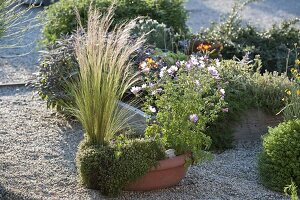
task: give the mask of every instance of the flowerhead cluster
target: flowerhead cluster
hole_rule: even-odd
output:
[[[212,46],[211,44],[207,42],[202,42],[204,43],[200,43],[197,47],[197,50],[200,51],[207,51],[211,50]]]
[[[149,73],[151,69],[156,69],[158,68],[158,64],[153,58],[149,57],[147,58],[139,64],[139,68],[143,73],[147,74]]]

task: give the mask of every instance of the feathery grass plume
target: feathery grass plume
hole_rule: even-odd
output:
[[[127,90],[133,86],[138,80],[138,74],[132,72],[132,64],[130,60],[130,55],[142,46],[144,42],[144,35],[134,41],[131,40],[130,36],[131,30],[135,27],[136,20],[118,25],[112,29],[111,26],[113,19],[115,6],[111,6],[106,14],[101,14],[90,6],[88,14],[88,25],[85,32],[82,27],[78,29],[75,40],[75,50],[80,69],[79,81],[71,83],[70,91],[75,97],[75,104],[71,111],[78,119],[82,124],[85,130],[87,138],[91,143],[103,145],[113,137],[118,132],[127,127],[130,118],[127,110],[118,106],[118,102]],[[80,26],[80,19],[78,11],[77,16]]]

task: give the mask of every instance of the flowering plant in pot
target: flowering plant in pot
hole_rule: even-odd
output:
[[[163,67],[160,71],[150,72],[145,76],[146,82],[140,87],[137,86],[131,89],[136,94],[143,93],[147,93],[144,107],[143,108],[151,117],[145,133],[146,137],[154,138],[162,142],[166,149],[174,149],[177,157],[184,155],[188,155],[189,160],[194,163],[204,161],[212,156],[207,151],[211,143],[211,138],[204,133],[208,123],[216,119],[219,112],[227,112],[226,104],[224,100],[225,92],[223,88],[224,84],[218,73],[217,69],[220,63],[217,59],[210,59],[206,56],[192,55],[188,61],[181,61],[169,67]],[[142,181],[138,180],[136,186],[141,185]],[[182,179],[185,174],[185,170],[181,177]],[[173,162],[174,157],[168,161]],[[159,180],[158,185],[163,181]],[[179,180],[178,181],[172,184],[177,184]]]

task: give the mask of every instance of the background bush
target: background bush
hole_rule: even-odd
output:
[[[219,23],[213,23],[209,28],[200,30],[198,37],[202,40],[212,42],[216,41],[222,43],[223,45],[222,55],[224,59],[231,59],[235,56],[241,59],[248,51],[253,59],[256,55],[260,55],[262,60],[262,72],[269,71],[287,72],[286,66],[287,67],[293,66],[295,58],[296,58],[295,45],[299,46],[300,30],[294,26],[300,20],[298,19],[286,21],[279,25],[273,25],[269,30],[260,30],[249,24],[245,26],[240,18],[239,13],[247,3],[241,5],[237,3],[233,8],[231,13]]]
[[[74,47],[74,37],[72,36],[70,37],[64,37],[53,44],[47,46],[46,50],[43,51],[41,55],[39,67],[39,71],[36,75],[36,79],[31,83],[31,86],[34,87],[37,92],[42,99],[47,101],[47,108],[57,108],[58,111],[63,111],[65,110],[64,106],[66,103],[70,103],[74,101],[73,97],[67,92],[67,83],[78,79],[79,73],[79,65],[76,58]]]
[[[39,71],[36,75],[35,80],[31,82],[31,86],[35,89],[41,98],[47,101],[48,108],[55,108],[61,112],[65,112],[65,107],[66,103],[70,103],[74,101],[73,97],[66,91],[67,83],[70,81],[78,79],[79,71],[79,67],[78,63],[76,59],[74,47],[74,35],[65,36],[60,39],[58,39],[55,43],[47,45],[45,51],[42,51],[39,66]],[[174,53],[170,51],[163,51],[159,49],[147,48],[142,48],[134,55],[132,55],[134,63],[135,71],[139,70],[139,64],[147,58],[151,57],[153,59],[159,64],[158,69],[166,65],[173,65],[178,60],[183,60],[187,58],[182,52]],[[145,38],[148,40],[148,37]]]
[[[260,61],[258,58],[254,63],[247,63],[250,61],[245,57],[243,61],[227,60],[222,60],[219,71],[222,78],[226,83],[225,88],[226,93],[225,100],[228,104],[229,112],[220,114],[217,120],[209,125],[208,133],[206,133],[212,137],[212,147],[218,149],[225,149],[231,147],[233,139],[232,121],[238,121],[245,111],[251,108],[257,108],[274,115],[280,111],[284,107],[284,103],[282,100],[286,95],[285,90],[292,87],[293,85],[285,74],[280,75],[276,72],[271,73],[267,72],[263,74],[259,73]]]
[[[134,180],[143,175],[160,160],[165,158],[164,150],[161,144],[155,141],[140,139],[129,140],[122,138],[106,146],[100,146],[90,145],[85,139],[81,144],[77,153],[77,163],[78,169],[82,183],[88,188],[100,190],[104,195],[114,196],[120,193],[121,191],[129,182]]]
[[[262,182],[264,185],[274,190],[282,192],[285,186],[290,184],[291,180],[297,185],[300,185],[300,119],[297,119],[286,122],[280,124],[274,128],[270,128],[268,133],[263,138],[263,150],[259,157],[259,171]]]
[[[156,20],[160,23],[164,23],[168,27],[172,27],[177,32],[185,32],[187,28],[185,23],[187,18],[187,13],[183,6],[183,0],[116,0],[115,20],[114,23],[119,23],[122,21],[134,18],[140,16],[147,16],[152,19]],[[47,22],[44,29],[45,42],[52,42],[58,39],[62,35],[72,33],[77,26],[76,17],[75,18],[74,8],[77,7],[82,19],[83,26],[87,24],[87,13],[91,0],[79,0],[75,1],[71,0],[60,0],[60,1],[49,6],[46,11]],[[101,11],[106,11],[111,4],[113,0],[94,0],[93,3],[96,8]]]
[[[137,25],[133,30],[133,36],[141,37],[143,34],[147,34],[146,37],[146,44],[151,45],[155,47],[160,49],[173,51],[175,49],[176,45],[176,37],[173,29],[172,28],[168,28],[165,24],[157,22],[156,20],[148,19],[143,19],[138,21]]]

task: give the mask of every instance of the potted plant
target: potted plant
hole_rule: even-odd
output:
[[[204,134],[207,123],[213,120],[225,105],[224,98],[225,92],[222,88],[223,84],[217,72],[218,60],[211,60],[204,57],[194,56],[188,61],[178,62],[176,66],[164,67],[159,71],[155,70],[153,74],[147,70],[143,71],[149,76],[145,78],[146,82],[142,87],[134,87],[130,90],[137,95],[142,89],[147,92],[144,110],[151,116],[143,138],[135,138],[130,128],[129,123],[130,118],[127,111],[118,106],[119,99],[138,81],[136,78],[138,74],[132,73],[130,55],[142,46],[144,39],[140,37],[133,41],[130,35],[131,30],[135,25],[135,21],[119,25],[109,32],[113,17],[113,8],[110,8],[107,14],[102,15],[90,8],[87,31],[81,28],[75,38],[75,50],[79,66],[79,76],[78,80],[70,82],[68,88],[74,99],[69,108],[70,112],[81,122],[85,131],[84,138],[79,147],[77,154],[77,166],[81,182],[86,187],[99,190],[104,194],[112,196],[119,194],[122,189],[133,190],[149,190],[168,187],[177,184],[185,175],[188,165],[193,162],[198,162],[209,158],[210,154],[206,152],[211,142],[210,138]],[[148,58],[147,62],[154,62]]]
[[[217,70],[219,64],[218,60],[209,59],[205,57],[197,55],[192,55],[189,61],[185,61],[177,62],[177,64],[169,67],[164,67],[158,71],[151,73],[151,69],[148,70],[142,69],[145,73],[145,82],[141,87],[135,86],[130,90],[136,95],[147,94],[144,109],[147,114],[152,115],[145,133],[146,138],[154,138],[164,144],[165,148],[169,151],[174,150],[174,155],[169,158],[158,162],[157,167],[153,167],[147,174],[128,184],[126,190],[146,190],[159,189],[175,185],[184,177],[190,163],[200,162],[211,157],[207,150],[211,143],[211,138],[204,134],[208,123],[213,121],[217,117],[219,112],[226,112],[229,110],[225,106],[224,98],[225,94],[222,81]]]

